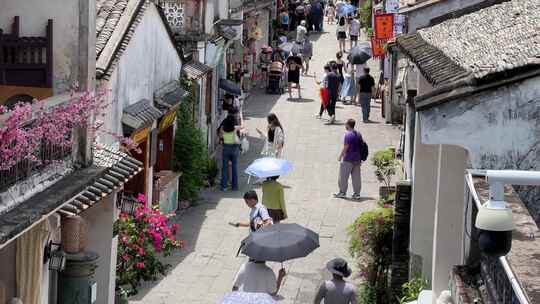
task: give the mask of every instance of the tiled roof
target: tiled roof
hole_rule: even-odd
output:
[[[194,79],[196,79],[200,78],[213,69],[209,66],[204,64],[198,61],[192,61],[183,65],[183,72],[186,73],[187,77]]]
[[[142,170],[144,165],[143,163],[135,159],[113,147],[109,146],[103,146],[99,147],[95,146],[93,161],[95,165],[106,169],[85,191],[79,195],[69,203],[62,207],[60,212],[68,215],[79,214],[89,208],[114,191],[118,189]]]
[[[99,79],[108,79],[123,52],[124,52],[131,39],[145,12],[149,6],[154,4],[147,0],[96,0],[96,77]],[[162,21],[167,31],[170,41],[174,46],[180,58],[183,57],[182,50],[177,46],[172,32],[161,7],[156,6]]]
[[[123,109],[122,123],[133,130],[145,127],[151,125],[153,121],[154,121],[161,117],[164,114],[154,106],[151,101],[144,99]]]
[[[85,191],[90,184],[104,172],[103,168],[92,165],[86,168],[74,171],[43,191],[36,194],[16,207],[5,213],[0,215],[0,247],[16,238],[34,224],[43,220],[60,209],[63,205],[74,197]]]
[[[107,78],[110,72],[125,49],[131,38],[137,25],[139,24],[143,14],[150,3],[144,0],[96,0],[96,74],[97,78]]]
[[[415,34],[398,37],[395,42],[400,48],[418,67],[427,80],[436,86],[448,84],[468,77],[478,80],[499,73],[536,65],[540,64],[540,0],[513,0],[485,8],[458,18],[448,20],[428,28],[420,30]]]

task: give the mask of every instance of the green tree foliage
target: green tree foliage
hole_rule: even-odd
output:
[[[421,291],[429,286],[427,280],[423,279],[418,275],[415,275],[410,281],[402,285],[402,297],[400,300],[400,304],[404,304],[415,300],[418,299],[419,294]]]
[[[377,208],[373,210],[362,213],[349,228],[350,244],[350,254],[357,259],[361,276],[364,280],[359,292],[360,303],[371,304],[382,304],[389,303],[390,299],[389,294],[388,281],[391,262],[393,227],[393,209],[390,205],[385,208]]]
[[[177,114],[177,126],[174,145],[173,170],[183,173],[179,179],[179,192],[178,194],[179,200],[185,200],[192,201],[198,199],[199,190],[206,185],[207,178],[206,175],[208,160],[208,156],[206,144],[202,131],[196,127],[193,119],[193,115],[195,104],[195,93],[193,83],[189,79],[182,78],[180,81],[182,87],[188,94],[182,102]]]
[[[398,163],[395,158],[394,151],[391,149],[382,149],[373,154],[371,158],[371,163],[376,167],[375,174],[379,181],[384,183],[386,186],[390,186],[392,178],[396,173],[397,167],[398,167]]]
[[[360,17],[361,25],[366,31],[367,34],[368,32],[368,35],[372,33],[372,6],[371,1],[365,1],[358,11],[359,17]]]

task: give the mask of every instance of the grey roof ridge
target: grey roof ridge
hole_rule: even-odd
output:
[[[96,78],[102,78],[106,75],[107,71],[112,67],[115,56],[121,50],[123,45],[127,44],[131,38],[128,34],[132,28],[139,23],[135,22],[139,14],[145,10],[141,9],[145,6],[147,0],[133,0],[128,2],[126,8],[112,34],[105,46],[97,58],[96,63]]]
[[[461,79],[447,85],[440,87],[425,94],[419,95],[415,97],[415,108],[420,111],[428,109],[449,101],[479,93],[480,92],[496,88],[516,82],[528,79],[533,77],[540,76],[540,67],[527,72],[518,74],[509,78],[504,78],[497,81],[493,81],[480,84],[478,79],[471,75],[465,79]]]
[[[418,33],[414,33],[398,37],[395,42],[400,51],[404,53],[414,64],[418,66],[420,73],[433,85],[441,84],[426,70],[428,68],[445,65],[456,71],[460,71],[462,75],[458,78],[453,80],[454,82],[463,79],[463,74],[472,74],[472,72],[466,70],[457,64],[442,51],[429,43]],[[445,62],[439,62],[438,64],[436,60],[430,60],[426,62],[420,62],[412,52],[414,49],[420,47],[424,49],[420,51],[423,55],[430,52],[433,56],[438,56],[440,60]],[[415,40],[422,43],[422,45],[418,45],[410,48],[403,46],[402,42],[408,42],[405,40]],[[451,78],[444,80],[451,81]]]

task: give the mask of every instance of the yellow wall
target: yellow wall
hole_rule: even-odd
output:
[[[47,98],[52,96],[52,88],[31,87],[17,86],[10,86],[0,85],[0,104],[4,103],[11,97],[15,95],[22,94],[30,95],[39,100]]]

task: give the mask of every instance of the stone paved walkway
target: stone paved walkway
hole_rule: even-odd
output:
[[[284,264],[288,273],[280,291],[280,303],[312,303],[316,289],[322,280],[330,277],[324,266],[329,259],[340,256],[354,262],[348,254],[347,227],[361,212],[374,207],[378,194],[378,185],[371,166],[367,164],[363,166],[363,181],[362,194],[365,200],[359,202],[345,199],[336,199],[331,196],[337,189],[338,157],[344,131],[344,121],[349,118],[361,119],[360,107],[338,104],[336,125],[326,125],[324,120],[314,119],[319,107],[318,90],[313,77],[303,77],[302,100],[288,100],[288,95],[266,95],[263,91],[255,92],[247,102],[244,114],[246,125],[250,133],[251,151],[240,158],[239,171],[243,171],[250,162],[257,157],[262,147],[262,140],[258,138],[255,128],[264,129],[266,115],[273,111],[280,119],[286,132],[285,157],[295,163],[293,172],[279,179],[286,187],[285,193],[289,216],[288,222],[295,222],[310,228],[320,234],[320,248],[306,258]],[[246,259],[235,256],[240,242],[248,233],[247,229],[231,227],[226,223],[247,219],[248,211],[241,196],[249,187],[246,177],[242,175],[240,191],[225,193],[218,191],[207,191],[203,193],[203,199],[197,206],[190,209],[178,219],[182,231],[178,238],[187,240],[187,247],[167,259],[173,266],[169,275],[160,281],[147,284],[130,302],[147,304],[178,303],[216,303],[223,295],[231,290],[231,283],[238,268]],[[372,152],[381,148],[398,145],[399,132],[396,127],[384,124],[380,114],[380,103],[372,103],[372,118],[376,123],[364,124],[359,122],[359,127]],[[320,75],[325,62],[333,58],[337,48],[333,26],[326,26],[327,33],[314,36],[314,56],[310,73]],[[373,62],[372,75],[378,75]],[[279,264],[271,264],[277,271]]]

